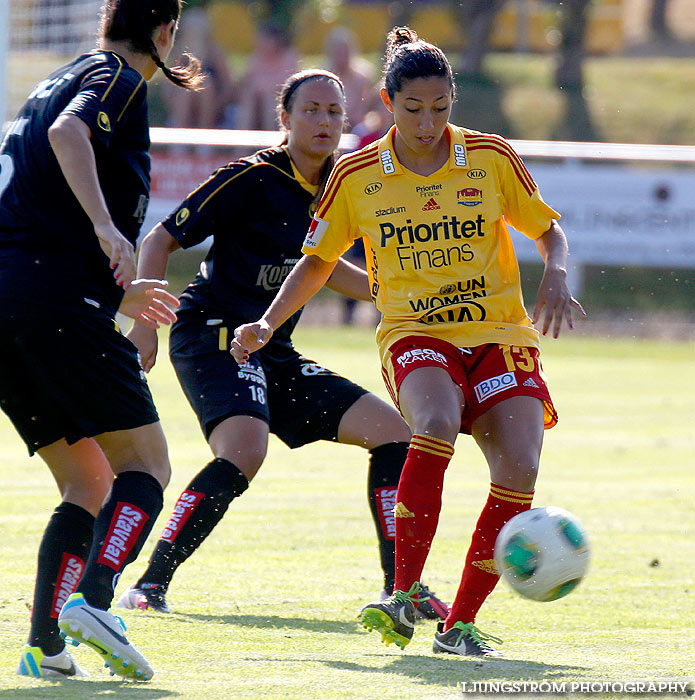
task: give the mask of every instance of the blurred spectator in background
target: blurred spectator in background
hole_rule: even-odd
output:
[[[588,11],[591,0],[553,0],[559,5],[559,12],[561,40],[558,49],[555,77],[557,88],[581,91],[583,87],[584,42],[588,20]]]
[[[362,148],[383,136],[393,123],[393,116],[383,107],[382,103],[374,109],[367,112],[363,120],[352,129],[352,133],[356,135],[359,139],[356,151]]]
[[[476,78],[483,75],[483,60],[489,48],[489,39],[496,15],[506,0],[469,0],[465,2],[452,2],[453,10],[463,34],[467,39],[461,51],[459,61],[459,73],[464,76]]]
[[[249,59],[247,70],[241,82],[240,98],[236,123],[237,129],[268,130],[278,130],[275,108],[277,94],[287,77],[298,70],[298,54],[292,46],[288,29],[270,19],[258,28],[255,48]]]
[[[327,34],[324,45],[325,67],[340,77],[345,88],[348,126],[350,130],[363,121],[367,112],[381,107],[381,99],[371,63],[360,56],[356,37],[347,27],[337,26]]]
[[[478,79],[482,77],[484,72],[482,67],[484,58],[489,47],[488,43],[495,17],[504,4],[506,0],[450,0],[451,11],[465,40],[460,53],[458,71],[460,75]],[[396,0],[389,5],[389,15],[392,24],[397,26],[410,25],[415,3],[410,0]]]
[[[556,85],[562,92],[564,100],[564,113],[552,135],[554,139],[577,141],[600,141],[601,137],[590,112],[584,93],[584,75],[583,68],[585,56],[584,46],[591,0],[550,0],[558,5],[559,23],[561,38],[556,59],[555,80]]]
[[[650,21],[649,25],[652,38],[661,41],[670,41],[674,39],[673,34],[667,25],[666,16],[667,7],[670,0],[652,0],[650,15]]]
[[[176,42],[182,53],[186,51],[200,58],[204,75],[201,91],[182,90],[167,81],[161,87],[163,101],[167,111],[166,126],[188,128],[228,128],[233,126],[232,113],[232,103],[236,100],[238,91],[229,69],[225,50],[212,36],[211,23],[204,7],[194,7],[183,14]],[[187,59],[183,54],[177,60],[180,65],[186,65]]]

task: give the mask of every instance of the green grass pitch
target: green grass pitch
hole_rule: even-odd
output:
[[[366,454],[359,448],[322,443],[291,451],[272,437],[266,463],[247,493],[235,503],[213,535],[177,573],[170,591],[171,615],[123,611],[132,641],[145,652],[156,672],[148,684],[123,683],[111,678],[90,649],[77,648],[75,657],[93,675],[88,679],[55,684],[15,677],[20,647],[25,641],[38,542],[52,508],[59,502],[54,484],[39,457],[30,460],[8,421],[0,414],[0,669],[0,700],[38,699],[217,700],[232,698],[398,700],[474,697],[461,689],[475,681],[593,682],[667,679],[693,682],[695,675],[695,372],[693,343],[572,338],[569,333],[562,340],[544,340],[542,357],[561,420],[546,436],[535,505],[561,505],[581,518],[591,537],[592,559],[587,579],[567,598],[547,604],[522,600],[501,583],[477,618],[481,629],[503,638],[505,659],[480,661],[431,654],[434,622],[418,623],[413,641],[403,653],[362,630],[355,619],[361,606],[378,596],[382,585],[373,530],[366,498]],[[482,457],[469,438],[460,437],[447,475],[439,530],[423,576],[430,587],[447,600],[454,596],[473,524],[487,492],[488,476]],[[210,459],[208,449],[163,352],[149,379],[168,439],[174,475],[165,496],[165,508],[140,559],[125,571],[118,594],[139,575],[175,499],[194,473]],[[301,351],[385,397],[371,330],[300,328],[295,338]]]

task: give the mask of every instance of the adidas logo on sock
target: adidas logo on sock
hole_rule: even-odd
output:
[[[538,384],[532,379],[534,378],[528,378],[524,383],[523,381],[523,386],[533,387],[534,388],[538,388]]]
[[[472,564],[476,567],[489,574],[498,575],[499,573],[495,565],[494,559],[487,560],[483,560],[473,561]]]
[[[412,518],[416,515],[410,511],[402,502],[399,502],[394,509],[394,516],[397,518]]]
[[[422,210],[425,211],[440,209],[441,208],[438,204],[434,198],[430,198],[423,207]]]

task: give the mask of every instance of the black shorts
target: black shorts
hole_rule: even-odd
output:
[[[233,329],[219,326],[208,327],[195,322],[175,323],[170,339],[170,357],[183,390],[197,416],[207,440],[217,425],[227,418],[237,415],[254,416],[268,423],[270,431],[292,449],[319,440],[336,441],[340,421],[347,410],[362,396],[368,392],[360,386],[304,357],[291,348],[272,354],[260,351],[251,355],[249,362],[240,368],[228,351],[228,338],[232,337]]]
[[[12,422],[29,449],[30,454],[62,438],[71,444],[83,438],[113,431],[131,429],[159,421],[149,389],[139,363],[136,347],[118,331],[113,320],[106,314],[82,314],[27,311],[18,309],[14,312],[3,308],[0,318],[0,405]]]

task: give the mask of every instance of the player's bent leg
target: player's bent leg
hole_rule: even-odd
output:
[[[410,430],[395,409],[373,394],[364,394],[345,411],[338,424],[337,439],[344,444],[353,444],[368,448],[369,453],[368,496],[370,510],[378,538],[380,562],[384,576],[384,590],[388,596],[393,591],[395,582],[395,520],[393,511],[399,480],[407,454],[410,437]]]
[[[253,416],[245,415],[235,415],[224,420],[215,427],[210,434],[208,441],[215,457],[225,459],[233,464],[251,481],[259,470],[265,458],[267,451],[269,430],[266,422]]]
[[[77,505],[96,516],[112,486],[114,475],[108,460],[96,441],[89,437],[70,445],[63,439],[37,450],[37,454],[41,457],[51,471],[63,500]]]
[[[337,437],[340,443],[358,445],[369,450],[382,445],[393,442],[409,442],[411,435],[409,427],[396,410],[376,395],[369,393],[362,396],[350,406],[340,420]]]
[[[543,404],[539,398],[523,396],[515,396],[496,404],[472,423],[472,434],[488,462],[492,482],[500,486],[517,491],[530,492],[535,486],[544,434],[543,413]]]
[[[424,366],[413,371],[405,377],[400,387],[399,404],[414,432],[399,484],[395,511],[396,521],[396,589],[408,590],[421,576],[437,526],[441,506],[444,475],[453,453],[453,442],[460,426],[461,406],[460,390],[444,369]]]
[[[138,471],[150,474],[159,482],[162,488],[167,487],[171,474],[171,469],[166,441],[161,425],[158,421],[132,429],[102,433],[94,438],[105,454],[115,474],[120,474],[126,471]]]
[[[55,675],[78,675],[67,652],[57,622],[57,616],[63,603],[77,586],[90,550],[95,518],[113,482],[113,473],[101,450],[93,440],[83,439],[71,445],[63,439],[39,449],[38,453],[50,468],[63,498],[47,523],[39,548],[29,636],[23,651],[19,674],[41,677]],[[47,672],[42,675],[42,663]]]
[[[268,438],[268,425],[263,421],[252,416],[239,415],[227,418],[218,424],[210,433],[210,444],[216,457],[197,474],[182,493],[156,545],[148,566],[143,575],[120,596],[117,606],[123,608],[169,612],[166,596],[171,581],[178,567],[192,555],[223,518],[232,501],[247,489],[250,481],[258,471],[266,454]]]
[[[473,422],[472,431],[489,464],[491,477],[490,492],[478,519],[467,554],[459,587],[440,637],[435,637],[435,648],[453,653],[480,655],[478,641],[468,627],[474,623],[477,613],[498,582],[499,576],[494,563],[494,544],[501,529],[513,516],[531,508],[543,434],[543,405],[538,398],[516,396],[498,403]],[[457,626],[467,626],[460,634],[451,632]],[[484,649],[484,655],[492,655]],[[452,643],[454,633],[457,641]]]
[[[453,445],[461,428],[461,413],[463,409],[463,395],[461,389],[456,385],[447,371],[437,367],[423,367],[410,372],[403,380],[399,389],[398,399],[401,410],[413,433],[427,436],[445,441]]]
[[[107,457],[117,475],[110,493],[95,521],[93,541],[83,575],[76,592],[70,596],[61,611],[58,621],[59,627],[76,641],[86,643],[99,653],[113,672],[126,678],[147,679],[152,676],[152,669],[144,657],[129,643],[118,620],[108,611],[114,596],[114,585],[127,565],[136,559],[143,546],[162,507],[163,499],[163,485],[168,482],[170,470],[165,440],[160,426],[158,422],[133,429],[101,434],[95,438]]]

